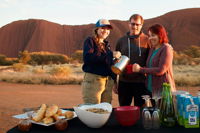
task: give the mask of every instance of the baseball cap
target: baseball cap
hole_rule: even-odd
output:
[[[98,20],[95,26],[97,27],[95,28],[102,27],[107,27],[111,29],[113,29],[113,28],[108,20],[104,19],[99,19],[101,20]]]

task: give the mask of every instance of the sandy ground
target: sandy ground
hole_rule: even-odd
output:
[[[41,103],[52,104],[57,104],[59,107],[64,108],[70,108],[76,105],[83,103],[82,101],[81,94],[81,86],[79,85],[38,85],[18,84],[0,82],[0,133],[4,133],[11,128],[17,125],[17,124],[19,120],[12,118],[12,115],[14,115],[22,113],[23,108],[32,107],[37,107],[41,105]],[[117,99],[117,95],[113,95],[113,106],[118,106]]]
[[[17,124],[19,120],[12,118],[12,115],[14,115],[22,113],[23,108],[34,107],[38,107],[41,103],[52,104],[57,104],[59,107],[64,108],[70,108],[74,106],[82,103],[81,94],[81,86],[79,85],[38,85],[18,84],[0,82],[0,133],[4,133],[11,128],[17,125]],[[192,94],[196,94],[200,88],[200,87],[191,88],[186,87],[182,88],[178,88],[182,90],[187,90],[191,92]],[[112,102],[113,107],[114,107],[118,106],[117,95],[113,94],[113,104]]]

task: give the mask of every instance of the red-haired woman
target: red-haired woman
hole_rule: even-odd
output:
[[[156,25],[152,25],[148,30],[149,36],[149,40],[151,47],[146,63],[146,67],[141,67],[137,64],[134,64],[132,68],[133,72],[135,72],[146,73],[147,75],[148,76],[146,81],[147,89],[152,92],[152,96],[153,95],[161,96],[162,90],[162,84],[165,82],[170,83],[171,87],[171,91],[175,91],[175,85],[173,75],[172,65],[173,57],[173,49],[171,45],[169,44],[168,43],[168,39],[167,34],[165,29],[162,25],[158,24],[154,24]]]

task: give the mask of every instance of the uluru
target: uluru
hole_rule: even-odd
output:
[[[3,54],[9,57],[17,57],[20,50],[21,51],[28,50],[29,52],[42,51],[47,51],[51,52],[64,54],[69,56],[73,54],[74,51],[82,49],[83,42],[86,37],[91,35],[95,24],[81,25],[74,25],[76,26],[68,25],[62,25],[45,20],[39,19],[30,19],[26,20],[21,20],[15,21],[4,26],[0,28],[0,54]],[[157,17],[145,20],[143,30],[146,34],[149,26],[156,23],[162,24],[167,30],[170,42],[176,51],[179,51],[187,48],[191,45],[195,45],[200,46],[200,12],[200,8],[192,8],[188,9],[185,9],[173,11]],[[113,25],[113,29],[109,38],[108,39],[110,42],[112,50],[113,48],[114,50],[117,39],[125,34],[128,30],[128,25],[127,21],[111,20],[111,24]]]

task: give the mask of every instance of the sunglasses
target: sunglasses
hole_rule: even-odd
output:
[[[130,22],[131,26],[139,26],[143,24],[131,23]]]

